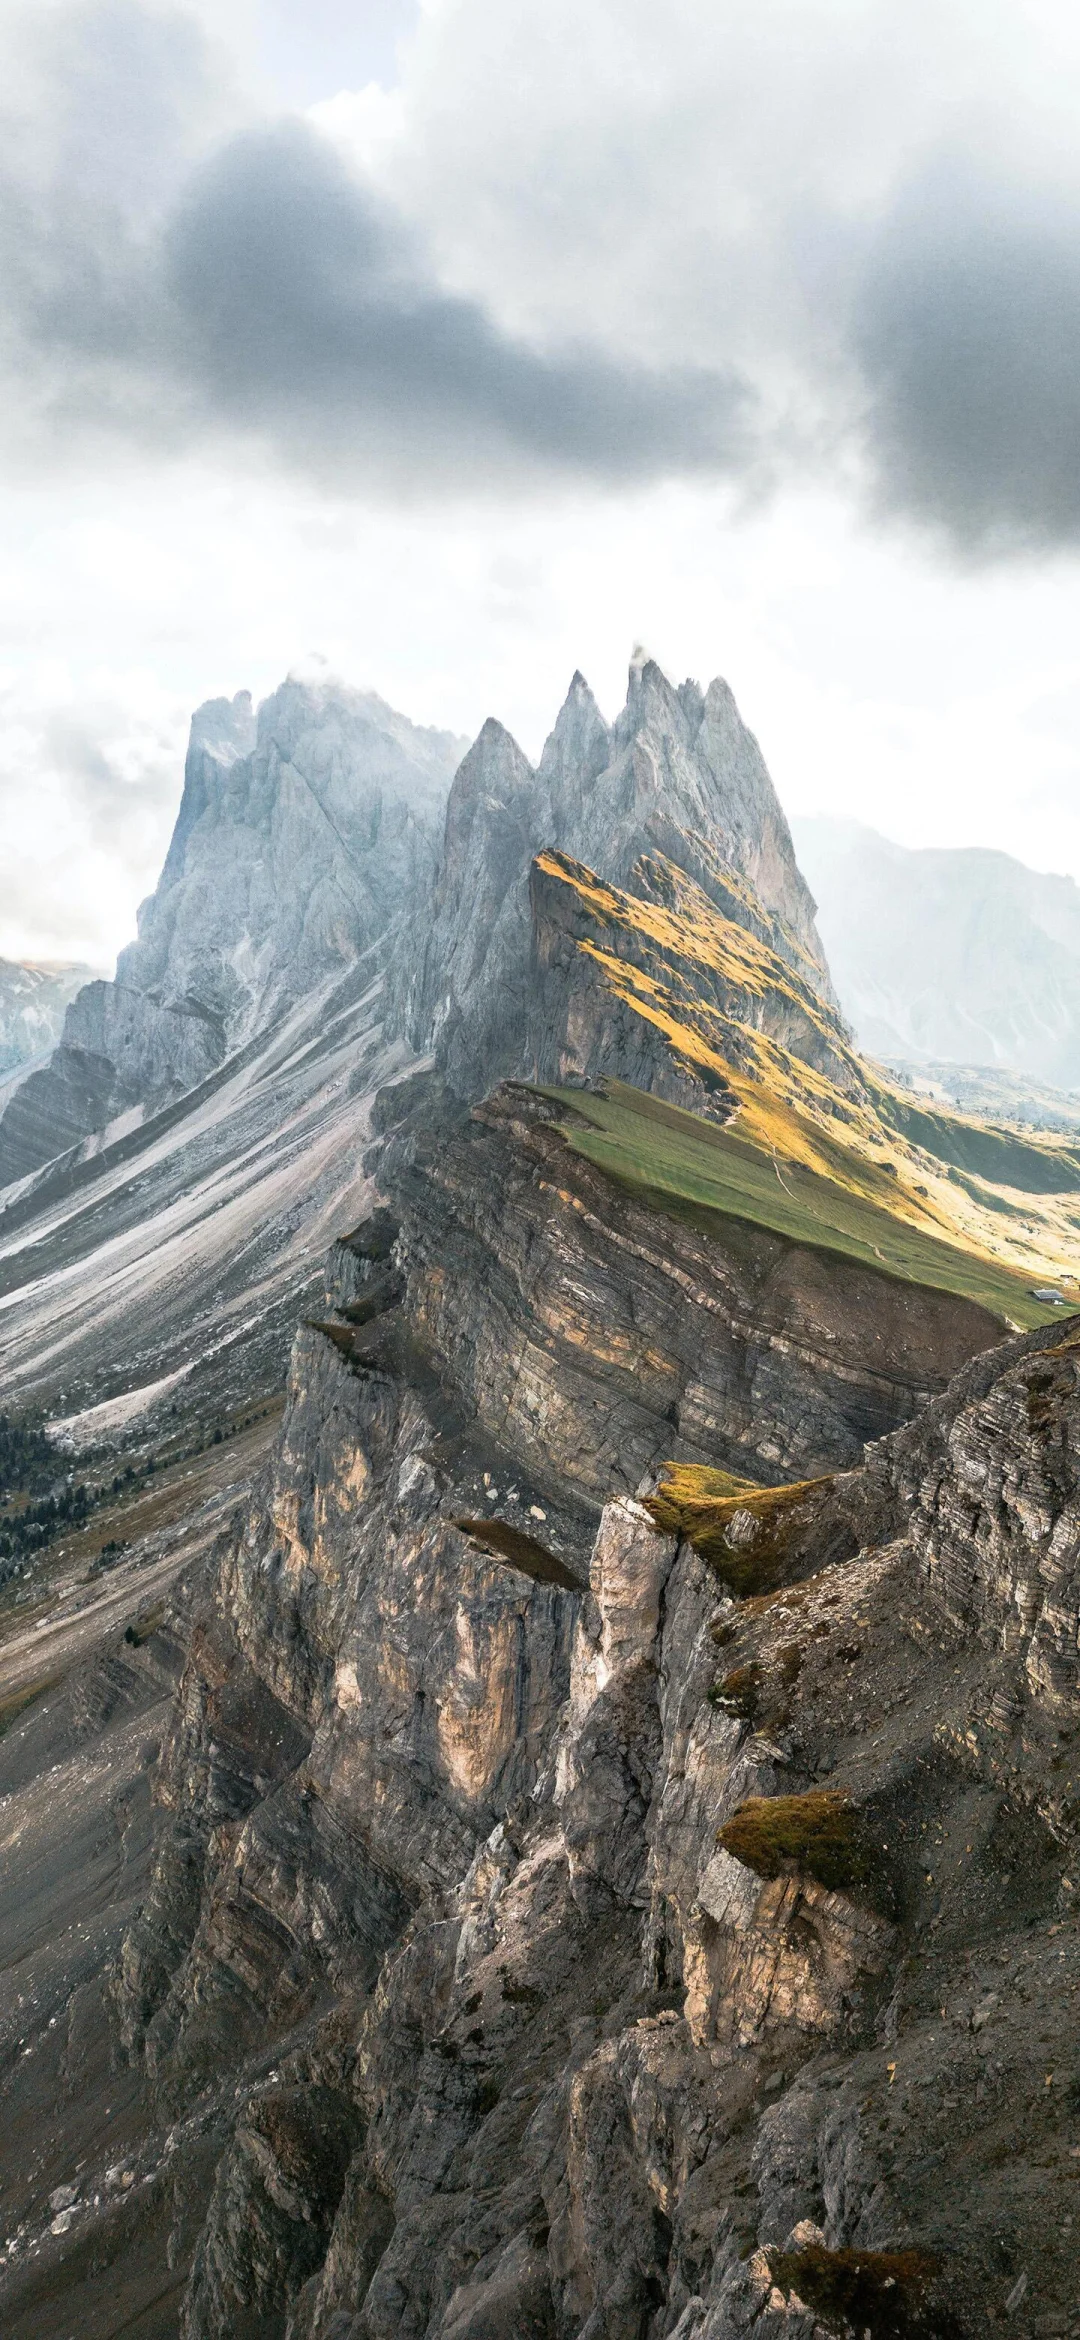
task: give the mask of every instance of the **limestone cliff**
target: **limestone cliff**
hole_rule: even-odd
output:
[[[692,681],[675,689],[654,661],[641,657],[631,667],[626,707],[609,730],[582,676],[577,674],[535,771],[503,727],[489,722],[461,766],[450,794],[442,851],[428,892],[421,897],[414,921],[422,941],[408,945],[394,972],[399,1013],[417,1048],[435,1047],[449,1080],[464,1095],[479,1095],[497,1077],[524,1071],[529,1055],[525,1034],[535,983],[530,885],[533,858],[549,847],[575,858],[605,882],[639,892],[641,859],[660,856],[732,919],[767,937],[774,950],[835,1009],[809,894],[797,867],[789,831],[756,742],[741,721],[728,685],[716,679],[704,696]]]
[[[199,914],[200,866],[262,769],[221,709],[135,969],[150,1020],[135,1055],[198,1004],[234,1045],[250,1017],[272,1023],[197,1087],[184,1147],[147,1132],[137,1177],[118,1139],[85,1203],[58,1177],[12,1207],[5,1320],[22,1319],[20,1373],[84,1371],[95,1240],[109,1271],[96,1299],[106,1351],[128,1343],[157,1390],[202,1373],[213,1396],[266,1373],[290,1290],[305,1292],[280,1430],[253,1485],[226,1475],[175,1540],[152,1499],[132,1551],[97,1550],[85,1579],[107,1577],[93,1640],[75,1560],[3,1644],[0,1815],[9,1870],[0,2026],[7,2123],[0,2317],[21,2340],[603,2340],[972,2340],[999,2325],[1026,2340],[1076,2329],[1073,2231],[1080,2065],[1070,2010],[1080,1982],[1080,1324],[1034,1296],[1007,1219],[1075,1209],[1073,1153],[956,1124],[892,1095],[856,1056],[831,996],[780,809],[723,686],[672,688],[644,661],[610,732],[578,678],[538,769],[491,723],[461,764],[431,867],[412,811],[353,873],[340,929],[317,886],[291,903],[288,966],[373,939],[350,976],[310,992],[273,1041],[288,968],[228,962],[227,932]],[[168,1307],[197,1317],[199,1354],[173,1368],[159,1342]],[[219,935],[182,995],[168,989],[192,936]],[[300,748],[274,779],[273,805],[292,802]],[[152,1274],[147,1214],[176,1248]],[[263,883],[242,845],[244,918]],[[312,1289],[318,1240],[332,1233],[324,1292]],[[391,896],[412,923],[397,949]]]
[[[193,718],[182,802],[159,885],[140,913],[139,939],[120,954],[114,981],[88,984],[68,1008],[61,1045],[49,1064],[22,1084],[0,1119],[0,1188],[124,1115],[150,1113],[193,1089],[233,1052],[363,955],[387,930],[433,855],[447,788],[462,745],[448,734],[414,727],[372,694],[289,681],[254,713],[248,694],[207,703]]]
[[[569,1147],[550,1104],[518,1088],[469,1116],[427,1075],[385,1101],[381,1205],[333,1253],[325,1302],[296,1338],[284,1428],[266,1478],[173,1611],[184,1666],[156,1767],[157,1852],[114,1976],[116,2019],[145,2106],[125,2148],[130,2196],[85,2160],[51,2228],[29,2197],[2,2285],[12,2340],[61,2330],[109,2266],[125,2300],[142,2299],[134,2236],[161,2267],[184,2340],[519,2340],[742,2340],[742,2334],[982,2333],[1026,2272],[1033,2314],[1065,2317],[1072,2294],[1070,2155],[1080,2068],[1059,2014],[1080,1971],[1076,1921],[1077,1457],[1079,1334],[1059,1324],[987,1350],[995,1327],[970,1305],[732,1224],[726,1246],[629,1199]],[[5,1741],[11,1780],[25,1776],[33,1719]]]
[[[185,2338],[647,2340],[821,2339],[840,2331],[981,2335],[1014,2294],[1013,2331],[1067,2330],[1073,2292],[1071,2152],[1080,2069],[1063,2010],[1080,1977],[1076,1915],[1077,1333],[1054,1327],[986,1353],[854,1471],[839,1397],[791,1460],[819,1476],[784,1499],[692,1467],[600,1499],[605,1438],[629,1471],[671,1439],[657,1300],[619,1331],[616,1277],[636,1310],[656,1277],[632,1215],[597,1235],[594,1191],[564,1194],[543,1153],[530,1175],[531,1232],[505,1175],[447,1171],[426,1232],[378,1213],[336,1256],[326,1315],[298,1336],[284,1431],[267,1485],[189,1603],[186,1664],[159,1768],[156,1877],[125,1943],[119,1989],[124,2034],[160,2108],[128,2160],[144,2230],[187,2276]],[[75,2285],[119,2247],[121,2209],[96,2175],[50,2248]],[[765,1425],[801,1421],[799,1337],[789,1329],[754,1397],[742,1456],[761,1473]],[[678,1246],[667,1263],[697,1359],[734,1360],[736,1334]],[[15,2256],[5,2328],[43,2331],[49,2259]],[[582,1275],[607,1244],[607,1306],[587,1307]],[[500,1191],[486,1279],[467,1247]],[[530,1145],[529,1124],[495,1118],[474,1142]],[[502,1345],[482,1329],[482,1311],[502,1308]],[[569,1382],[544,1334],[579,1360]]]

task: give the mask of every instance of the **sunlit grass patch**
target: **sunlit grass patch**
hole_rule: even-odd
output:
[[[953,1294],[979,1304],[999,1322],[1033,1326],[1053,1320],[1053,1308],[1034,1299],[1023,1275],[977,1252],[963,1250],[918,1227],[888,1207],[892,1182],[883,1167],[865,1161],[833,1140],[837,1174],[826,1176],[778,1148],[771,1151],[735,1126],[719,1126],[622,1083],[607,1082],[600,1092],[561,1088],[542,1091],[565,1110],[563,1133],[570,1146],[642,1200],[711,1234],[721,1234],[723,1220],[733,1218],[764,1227],[805,1246],[849,1258],[892,1279]]]
[[[674,1464],[667,1466],[658,1492],[642,1499],[659,1531],[682,1536],[697,1550],[731,1591],[743,1598],[771,1591],[800,1574],[801,1545],[821,1514],[835,1483],[833,1475],[766,1489],[723,1472]],[[819,1565],[821,1556],[815,1547],[802,1574]]]

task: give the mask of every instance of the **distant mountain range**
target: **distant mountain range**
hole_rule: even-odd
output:
[[[92,968],[78,963],[12,961],[0,958],[0,1076],[8,1073],[52,1049],[60,1037],[66,1009],[78,991],[94,976]]]
[[[998,1068],[1066,1091],[1080,1085],[1080,890],[1070,877],[1036,873],[1005,854],[980,848],[909,850],[855,821],[805,817],[792,823],[799,860],[817,902],[820,929],[837,993],[862,1047],[879,1058],[916,1064]],[[1018,1112],[1026,1101],[1013,1095],[1008,1102]]]

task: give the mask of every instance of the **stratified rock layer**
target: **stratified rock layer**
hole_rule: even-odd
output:
[[[297,1336],[285,1425],[270,1476],[189,1602],[187,1660],[158,1768],[159,1841],[153,1883],[126,1938],[117,1989],[124,2041],[161,2107],[136,2173],[149,2202],[176,2202],[171,2261],[190,2264],[181,2328],[186,2339],[653,2340],[826,2334],[798,2283],[906,2284],[905,2330],[981,2334],[1024,2272],[1041,2316],[1072,2301],[1070,2152],[1080,2060],[1056,2013],[1080,1984],[1072,1733],[1080,1620],[1080,1335],[1061,1325],[982,1354],[855,1469],[855,1411],[915,1404],[913,1318],[889,1320],[888,1347],[911,1355],[903,1397],[857,1359],[876,1279],[800,1283],[809,1255],[714,1244],[626,1203],[563,1146],[540,1100],[514,1089],[432,1137],[430,1081],[407,1092],[382,1160],[389,1202],[334,1251],[325,1310]],[[826,1475],[796,1511],[779,1588],[736,1601],[715,1559],[653,1524],[648,1467],[674,1451],[740,1455],[750,1477]],[[961,1305],[934,1294],[933,1346],[972,1339]],[[42,2291],[11,2274],[7,2323],[18,2340]],[[686,1437],[678,1394],[690,1367],[711,1398]],[[731,1515],[731,1544],[753,1553],[761,1508]],[[844,1860],[819,1867],[823,1800]],[[717,1419],[742,1405],[730,1446]]]
[[[486,726],[451,790],[443,855],[392,879],[425,948],[397,956],[385,920],[361,961],[362,887],[333,973],[278,1025],[291,965],[339,949],[321,892],[298,890],[287,964],[203,966],[194,1023],[219,1015],[232,1056],[170,1113],[107,1146],[95,1202],[78,1159],[11,1204],[10,1235],[49,1223],[49,1276],[8,1257],[17,1370],[99,1374],[80,1309],[100,1243],[119,1287],[105,1349],[130,1324],[154,1404],[180,1375],[218,1395],[225,1323],[243,1374],[266,1369],[290,1292],[306,1288],[281,1435],[261,1483],[191,1546],[170,1619],[152,1610],[61,1691],[0,1748],[11,1862],[30,1897],[46,1838],[52,1943],[19,1916],[0,2043],[23,2138],[47,2087],[71,2092],[71,2128],[49,2116],[50,2169],[16,2151],[0,2295],[11,2340],[144,2332],[167,2340],[824,2340],[827,2332],[973,2340],[1006,2316],[1022,2338],[1067,2331],[1073,2306],[1080,1779],[1080,1330],[1067,1320],[1003,1344],[986,1309],[822,1240],[807,1208],[792,1234],[628,1172],[622,1185],[578,1148],[587,1100],[509,1080],[470,1112],[468,1100],[498,1064],[566,1083],[618,1072],[646,1088],[654,1127],[682,1119],[657,1097],[708,1106],[710,1144],[738,1105],[767,1174],[795,1201],[780,1139],[855,1177],[841,1137],[878,1112],[823,982],[810,910],[763,767],[721,687],[672,689],[646,661],[610,734],[579,679],[536,773],[497,725]],[[176,925],[130,1051],[142,1063],[197,994],[173,990],[203,813],[197,788],[177,850]],[[66,1837],[108,1911],[88,1951],[83,1910],[55,1922]],[[64,1836],[42,1775],[56,1748],[70,1795],[82,1749],[83,1821]],[[98,2162],[92,2106],[122,2096],[125,2164]],[[228,794],[225,748],[245,710],[219,709],[208,786]],[[106,1715],[123,1758],[124,1809],[107,1795]],[[113,1066],[125,1007],[114,986],[98,1004]],[[198,1351],[175,1366],[177,1318],[198,1307]],[[319,1238],[337,1231],[324,1295],[311,1285]],[[878,1199],[901,1180],[895,1162],[865,1172]],[[293,803],[294,764],[276,773],[273,806]]]

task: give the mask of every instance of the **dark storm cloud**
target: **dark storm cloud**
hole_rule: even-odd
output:
[[[856,314],[855,345],[869,393],[869,444],[883,496],[892,506],[936,525],[973,550],[1073,543],[1080,537],[1080,204],[994,177],[987,166],[940,159],[897,202],[867,260]]]
[[[17,124],[0,168],[0,260],[5,361],[20,393],[7,407],[19,460],[77,460],[88,438],[170,449],[232,433],[254,438],[279,458],[345,489],[358,483],[441,489],[562,472],[613,481],[740,465],[749,397],[730,372],[689,368],[650,371],[584,346],[540,351],[508,336],[478,302],[444,293],[406,227],[358,183],[323,137],[298,120],[222,136],[206,98],[213,81],[198,28],[168,12],[150,14],[133,0],[55,9],[25,40],[46,125],[39,145],[34,122]]]
[[[165,253],[165,283],[179,323],[184,367],[212,416],[268,431],[283,449],[319,468],[385,463],[399,473],[481,476],[510,462],[616,479],[728,466],[742,458],[746,396],[731,374],[689,369],[653,372],[580,348],[550,354],[526,347],[499,330],[479,304],[440,291],[399,222],[356,183],[323,139],[297,123],[236,139],[202,171],[171,222]]]

